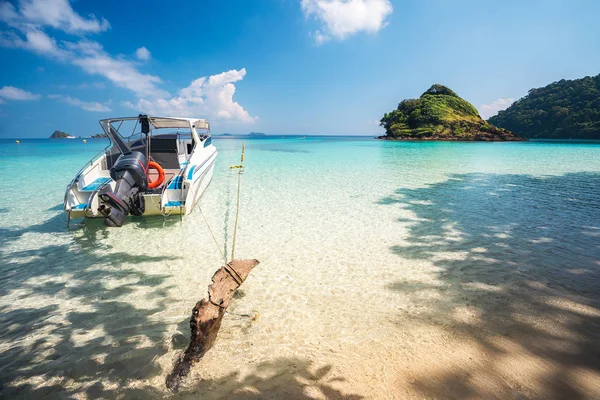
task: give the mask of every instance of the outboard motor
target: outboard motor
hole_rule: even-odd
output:
[[[145,209],[143,193],[148,188],[147,169],[147,160],[143,153],[137,151],[133,151],[125,154],[121,154],[113,166],[110,170],[110,176],[117,183],[114,191],[101,194],[99,196],[103,203],[99,206],[98,211],[105,216],[105,225],[113,227],[121,227],[125,217],[129,214],[137,216],[141,216]]]

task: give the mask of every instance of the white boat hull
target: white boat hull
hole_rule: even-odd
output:
[[[142,192],[145,205],[142,216],[163,215],[187,215],[193,211],[200,198],[207,188],[212,179],[218,153],[208,136],[197,143],[190,154],[177,154],[178,159],[172,161],[177,168],[165,169],[165,180],[159,188]],[[109,160],[112,151],[107,149],[104,153],[92,160],[88,166],[82,169],[68,186],[65,194],[64,207],[70,218],[106,218],[103,214],[98,211],[103,202],[99,196],[105,193],[113,193],[116,189],[116,183],[110,176]],[[148,177],[153,182],[157,177],[151,171]],[[177,148],[185,148],[187,142],[182,142]]]

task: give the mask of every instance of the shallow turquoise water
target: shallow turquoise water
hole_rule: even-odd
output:
[[[315,358],[315,344],[306,341],[317,332],[323,345],[360,344],[361,329],[390,319],[393,311],[417,307],[414,298],[398,296],[400,282],[411,281],[441,286],[451,279],[487,287],[502,287],[524,281],[546,282],[568,293],[584,296],[586,303],[597,308],[600,289],[600,143],[533,142],[512,143],[386,142],[368,138],[328,137],[244,139],[246,149],[237,255],[259,259],[262,263],[244,285],[247,295],[238,306],[240,312],[261,312],[261,321],[238,336],[239,326],[225,322],[219,355],[228,362],[241,364],[270,359],[276,355]],[[0,376],[10,390],[27,395],[45,385],[48,392],[79,393],[102,381],[107,389],[127,386],[158,389],[176,352],[170,337],[185,332],[188,311],[202,295],[221,259],[203,217],[203,213],[222,250],[230,252],[237,177],[228,167],[239,163],[241,138],[214,138],[219,154],[213,180],[195,211],[180,222],[179,217],[132,219],[121,229],[105,229],[99,220],[67,229],[62,203],[65,187],[85,162],[108,144],[105,140],[20,140],[0,140],[0,366]],[[362,322],[355,321],[354,309],[347,299],[371,303],[371,315]],[[245,349],[252,342],[252,355],[235,349]]]

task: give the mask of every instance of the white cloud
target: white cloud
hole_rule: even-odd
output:
[[[90,74],[97,74],[105,77],[111,81],[117,86],[128,89],[135,93],[138,97],[150,95],[161,97],[168,97],[170,94],[156,85],[163,82],[158,76],[141,73],[132,62],[121,58],[114,58],[104,51],[102,47],[99,43],[90,41],[81,41],[77,43],[66,43],[66,47],[72,52],[71,62],[80,67]]]
[[[322,26],[320,30],[315,31],[312,35],[317,43],[320,44],[332,38],[343,39],[350,35],[363,31],[371,33],[375,33],[387,25],[386,18],[392,13],[393,8],[389,0],[301,0],[301,7],[306,17],[312,16],[318,20]]]
[[[136,54],[137,58],[141,60],[146,61],[150,59],[151,55],[150,51],[145,47],[143,47],[145,46],[141,47],[136,50]]]
[[[33,26],[26,26],[22,32],[24,39],[13,31],[5,32],[0,32],[0,45],[5,47],[22,48],[34,52],[38,54],[60,59],[65,58],[65,52],[57,44],[55,39],[48,36],[41,30]]]
[[[0,89],[0,97],[10,100],[36,100],[40,98],[40,95],[29,92],[12,86],[5,86]]]
[[[18,12],[13,5],[7,2],[0,3],[0,19],[12,26],[21,30],[28,25],[48,26],[69,33],[77,34],[90,33],[95,33],[106,31],[110,26],[107,20],[103,18],[99,20],[92,14],[85,18],[76,13],[72,8],[68,0],[20,0]]]
[[[497,114],[499,111],[507,109],[515,100],[511,98],[501,99],[494,100],[492,103],[488,104],[481,105],[479,109],[480,115],[482,118],[486,120],[491,117]]]
[[[18,20],[20,18],[18,13],[17,13],[15,8],[12,4],[7,1],[3,1],[5,2],[0,3],[0,20],[7,22]]]
[[[96,32],[108,29],[108,23],[105,19],[100,22],[92,15],[87,20],[76,14],[66,0],[21,0],[19,12],[9,3],[0,3],[0,19],[16,29],[21,35],[14,31],[0,32],[0,46],[22,48],[46,56],[77,65],[89,73],[103,76],[109,79],[117,86],[131,90],[139,96],[154,93],[164,96],[169,94],[155,85],[162,82],[159,77],[141,73],[131,61],[110,56],[99,43],[84,39],[77,42],[63,41],[59,43],[43,31],[44,26],[51,26],[69,33]]]
[[[232,70],[208,77],[202,77],[192,81],[190,85],[180,90],[177,96],[162,98],[153,96],[149,99],[141,98],[135,103],[125,102],[125,105],[136,110],[151,115],[174,115],[194,117],[204,117],[219,120],[225,120],[249,123],[255,122],[258,118],[250,116],[248,112],[238,103],[232,100],[236,89],[234,83],[243,79],[247,71],[243,68],[239,70]]]
[[[28,39],[24,43],[25,46],[36,52],[55,56],[60,57],[64,56],[64,52],[58,47],[55,39],[50,37],[40,30],[36,29],[29,29],[25,34],[26,39]]]
[[[0,45],[7,47],[17,47],[79,66],[88,73],[103,76],[111,81],[117,86],[129,89],[139,96],[151,94],[168,97],[169,93],[157,87],[162,81],[159,77],[141,73],[131,61],[121,58],[116,58],[109,55],[98,42],[83,39],[78,42],[72,42],[64,41],[59,44],[52,38],[39,29],[27,28],[30,30],[24,33],[26,41],[13,32],[0,35]]]
[[[48,98],[52,99],[56,99],[68,104],[79,107],[83,109],[88,111],[101,112],[108,112],[113,111],[107,105],[97,102],[89,102],[83,101],[77,98],[75,98],[68,96],[55,94],[53,95],[48,95]]]
[[[103,76],[117,86],[131,91],[137,99],[135,102],[125,102],[128,106],[151,114],[172,114],[205,116],[223,120],[238,121],[249,123],[255,121],[242,106],[233,100],[235,89],[234,82],[241,80],[246,73],[245,69],[230,71],[208,77],[199,78],[174,96],[160,87],[162,81],[160,77],[140,72],[138,62],[121,56],[115,56],[108,54],[100,43],[83,38],[76,41],[63,40],[58,41],[43,30],[49,26],[72,34],[94,33],[109,29],[109,24],[105,19],[99,20],[91,14],[88,18],[82,17],[73,10],[68,0],[21,0],[19,11],[9,3],[0,2],[0,20],[6,22],[13,30],[0,32],[0,46],[17,48],[21,48],[58,61],[78,66],[89,74]],[[56,99],[92,111],[111,111],[105,104],[85,102],[68,96],[54,95]],[[152,55],[144,46],[136,50],[137,59],[148,60]]]

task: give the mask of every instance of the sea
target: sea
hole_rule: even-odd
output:
[[[224,390],[222,398],[249,385],[255,392],[273,393],[278,383],[265,383],[269,376],[296,375],[300,378],[280,382],[293,394],[311,387],[370,397],[366,387],[334,380],[314,386],[327,372],[356,382],[371,372],[368,361],[352,366],[358,354],[378,365],[387,353],[399,354],[413,326],[431,323],[435,328],[456,329],[459,310],[461,325],[496,333],[497,326],[519,326],[539,316],[552,316],[551,308],[515,306],[516,298],[504,294],[515,291],[537,301],[547,295],[587,307],[587,314],[575,311],[578,326],[597,326],[600,313],[600,141],[537,141],[505,143],[433,142],[393,142],[364,137],[316,136],[213,137],[219,153],[212,182],[190,216],[129,217],[122,228],[106,228],[100,220],[73,220],[68,227],[62,201],[66,186],[83,165],[110,143],[106,140],[0,139],[0,397],[102,398],[119,394],[131,398],[165,397],[164,378],[188,342],[190,309],[205,295],[212,275],[231,254],[238,188],[238,170],[229,168],[240,163],[241,151],[245,147],[235,258],[255,258],[260,262],[240,290],[224,320],[217,343],[187,381],[185,390],[198,393]],[[580,340],[572,351],[598,352],[598,345],[577,327]],[[564,330],[577,329],[564,314]],[[454,309],[458,303],[474,314],[465,320],[467,311]]]

